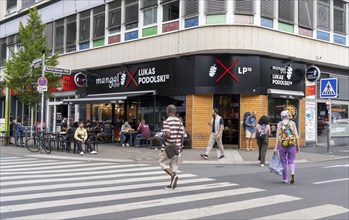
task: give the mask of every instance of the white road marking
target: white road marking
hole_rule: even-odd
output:
[[[53,217],[56,219],[66,219],[87,217],[90,216],[104,214],[119,212],[148,208],[178,204],[187,202],[191,202],[225,197],[250,193],[260,192],[265,190],[254,188],[248,187],[250,188],[245,188],[228,190],[211,192],[193,195],[177,196],[172,199],[166,198],[151,200],[129,203],[123,204],[98,207],[75,210],[56,212],[44,214],[25,216],[26,220],[33,219],[52,219]],[[169,191],[163,190],[161,194],[170,194],[177,191],[167,190]],[[20,217],[15,219],[24,219]]]
[[[200,218],[207,217],[227,213],[249,209],[267,206],[269,205],[278,204],[285,202],[289,202],[301,199],[296,197],[285,195],[276,195],[274,196],[265,197],[235,202],[227,203],[200,208],[191,209],[187,210],[156,215],[146,216],[134,219],[141,220],[146,220],[150,219],[154,220],[159,219],[157,220],[168,219],[181,219],[179,220],[190,219]]]
[[[60,196],[66,196],[83,194],[94,193],[113,192],[117,191],[137,189],[144,188],[144,189],[152,187],[158,187],[162,186],[163,187],[169,184],[168,179],[167,181],[159,182],[146,183],[126,185],[120,186],[112,186],[99,188],[77,189],[72,190],[60,191],[40,193],[27,194],[11,196],[1,196],[1,202],[6,202],[19,200],[36,199],[48,198]],[[180,185],[185,184],[194,183],[198,183],[211,182],[215,179],[206,178],[184,179],[181,178],[179,182]],[[231,184],[233,187],[239,184]]]
[[[25,192],[39,190],[57,190],[55,189],[61,190],[65,188],[85,187],[88,186],[101,186],[111,184],[124,184],[124,183],[128,184],[138,182],[151,181],[158,180],[169,179],[169,176],[164,173],[164,174],[159,176],[143,177],[120,179],[109,180],[103,181],[79,182],[67,183],[62,183],[47,185],[43,185],[27,186],[15,188],[1,189],[1,193],[3,194],[8,193],[12,193]],[[178,177],[183,178],[196,177],[196,175],[190,174],[182,174]]]
[[[344,164],[340,165],[335,165],[323,167],[321,167],[325,169],[328,168],[334,168],[345,167],[349,167],[349,164]]]
[[[345,213],[348,213],[349,210],[343,207],[335,205],[334,205],[329,204],[325,205],[313,207],[297,210],[269,216],[266,216],[262,218],[258,218],[258,220],[272,220],[293,219],[320,219],[324,218]]]
[[[32,168],[37,167],[43,167],[52,168],[51,166],[62,164],[76,164],[79,162],[72,161],[68,161],[66,162],[60,161],[45,160],[38,162],[39,161],[33,162],[29,162],[25,164],[22,163],[21,165],[1,165],[0,168],[2,173],[5,170],[12,170],[16,168],[25,168],[23,169],[30,167]]]
[[[349,178],[344,178],[342,179],[337,179],[325,181],[318,182],[312,183],[317,185],[319,184],[322,184],[336,182],[345,181],[349,180]]]

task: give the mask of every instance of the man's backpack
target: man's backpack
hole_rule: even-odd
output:
[[[282,146],[286,148],[292,146],[294,146],[297,140],[297,138],[294,131],[291,127],[290,123],[286,123],[288,124],[282,124],[280,134],[280,142]]]
[[[247,120],[251,120],[248,118],[252,115],[251,112],[245,112],[244,114],[243,123],[243,127],[245,131],[247,124],[249,124],[249,121]]]
[[[258,129],[256,131],[256,139],[261,140],[265,140],[265,139],[267,136],[267,125],[263,125],[265,124],[261,125],[260,125]]]

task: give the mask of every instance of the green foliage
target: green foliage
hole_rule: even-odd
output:
[[[37,80],[42,74],[42,66],[34,68],[31,64],[34,59],[42,57],[42,52],[45,48],[45,65],[54,66],[58,65],[57,57],[57,53],[49,57],[49,49],[46,42],[46,38],[44,34],[45,24],[43,24],[36,8],[29,9],[29,15],[26,26],[21,21],[19,28],[19,39],[23,48],[24,49],[16,53],[12,54],[12,58],[5,63],[5,80],[8,87],[15,92],[17,97],[25,104],[31,106],[39,102],[41,95],[36,90]],[[45,73],[45,77],[49,80],[48,89],[53,87],[59,82],[59,77],[54,76],[52,73]]]

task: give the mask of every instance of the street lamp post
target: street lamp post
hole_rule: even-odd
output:
[[[41,117],[40,130],[43,131],[43,126],[44,110],[44,93],[42,90],[41,101]],[[45,49],[43,49],[42,52],[42,77],[44,77],[45,73]]]

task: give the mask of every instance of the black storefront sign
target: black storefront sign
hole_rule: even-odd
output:
[[[292,63],[291,66],[286,65],[279,60],[254,56],[223,54],[212,54],[210,55],[196,55],[137,64],[133,64],[101,69],[95,69],[85,72],[87,77],[87,94],[96,94],[156,90],[158,95],[168,96],[172,95],[195,94],[266,94],[268,88],[304,91],[304,65]],[[287,83],[277,82],[272,80],[281,80],[283,76]]]
[[[319,68],[315,66],[312,66],[308,68],[305,75],[306,75],[306,79],[310,82],[314,82],[320,79],[321,75],[320,69]]]

